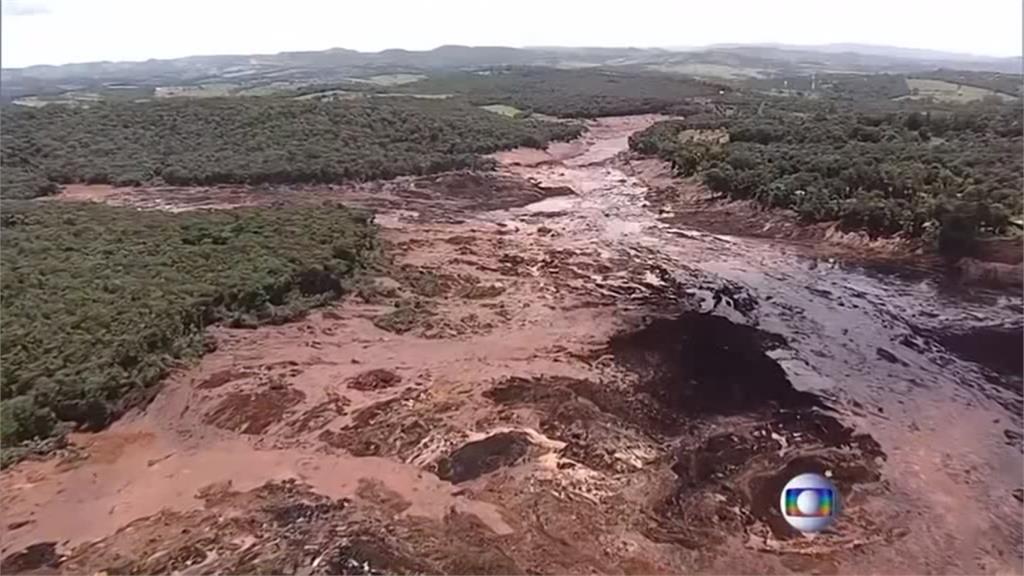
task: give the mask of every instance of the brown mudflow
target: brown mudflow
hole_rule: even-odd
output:
[[[656,165],[622,156],[627,136],[655,119],[636,117],[595,121],[585,138],[544,151],[498,153],[503,169],[491,174],[459,173],[340,187],[293,189],[71,189],[63,200],[85,199],[171,210],[337,199],[375,209],[393,262],[346,300],[292,324],[249,330],[216,329],[217,350],[168,378],[154,403],[103,432],[73,436],[74,448],[61,458],[21,464],[3,473],[3,572],[255,573],[674,573],[687,572],[962,573],[1022,571],[1020,296],[951,293],[933,276],[881,274],[816,257],[841,252],[843,245],[715,235],[714,230],[760,220],[738,205],[724,210],[667,190]],[[832,474],[844,498],[844,514],[833,530],[810,539],[790,530],[775,508],[785,480],[806,470]]]

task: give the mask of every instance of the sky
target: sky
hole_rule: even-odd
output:
[[[428,49],[444,44],[526,46],[680,47],[724,43],[779,43],[796,44],[864,43],[997,56],[1021,55],[1022,0],[633,0],[626,1],[520,0],[500,2],[445,0],[0,0],[0,61],[4,67],[110,60],[139,60],[197,55],[270,53],[338,47],[369,51],[391,48]]]

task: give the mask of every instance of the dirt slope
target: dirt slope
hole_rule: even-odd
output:
[[[1020,316],[1020,298],[947,296],[930,279],[903,280],[806,258],[805,252],[761,240],[715,235],[660,220],[647,203],[648,188],[614,161],[630,133],[649,125],[654,116],[595,121],[585,138],[541,152],[513,151],[497,155],[506,167],[494,174],[453,174],[348,187],[300,189],[73,189],[58,200],[89,199],[161,209],[340,200],[374,208],[394,260],[370,288],[293,324],[249,330],[217,329],[218,350],[171,376],[152,405],[100,433],[73,437],[77,449],[62,459],[22,463],[0,475],[4,531],[1,572],[90,572],[460,573],[899,572],[1021,572],[1021,525],[1020,362],[991,363],[959,345],[985,334],[996,347],[1015,332],[992,327]],[[776,510],[779,490],[792,474],[812,470],[832,474],[845,499],[844,515],[833,531],[808,539],[787,528]]]

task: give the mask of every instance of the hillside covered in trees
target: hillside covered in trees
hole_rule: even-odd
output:
[[[535,67],[506,67],[482,71],[445,74],[401,86],[400,91],[412,93],[454,94],[464,96],[475,105],[506,104],[528,112],[537,112],[555,116],[576,118],[661,112],[675,114],[688,107],[694,97],[718,95],[732,89],[723,85],[715,84],[688,77],[647,72],[604,69],[565,70]]]
[[[173,185],[233,183],[337,182],[430,173],[454,169],[487,167],[489,163],[478,155],[516,146],[543,146],[552,139],[569,139],[581,133],[578,125],[506,118],[459,102],[406,98],[369,98],[356,101],[300,101],[269,97],[123,103],[101,103],[85,107],[48,106],[40,108],[7,107],[3,108],[0,160],[4,165],[2,187],[4,197],[34,197],[54,192],[59,184],[78,182],[129,185],[161,181]]]
[[[92,205],[74,205],[7,200],[0,221],[4,247],[0,257],[3,328],[0,338],[3,354],[0,376],[2,437],[6,457],[18,454],[9,449],[20,442],[44,439],[58,433],[62,422],[93,429],[102,427],[122,411],[145,400],[172,360],[203,350],[203,328],[217,321],[240,327],[283,322],[346,292],[355,274],[371,260],[377,248],[370,217],[339,206],[285,207],[176,214]]]
[[[900,233],[913,237],[934,235],[944,253],[967,254],[976,235],[1002,233],[1022,212],[1022,119],[1019,104],[979,103],[966,106],[950,105],[925,109],[893,105],[887,107],[838,104],[833,100],[788,99],[764,101],[731,108],[726,114],[704,113],[687,119],[662,122],[630,138],[632,150],[669,160],[681,176],[699,175],[710,189],[736,199],[753,199],[768,207],[792,208],[808,221],[840,220],[845,226],[880,235]],[[725,130],[727,141],[698,137],[702,130]]]

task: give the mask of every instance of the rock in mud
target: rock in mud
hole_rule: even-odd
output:
[[[474,479],[503,467],[514,465],[528,453],[531,442],[529,436],[522,432],[502,432],[465,444],[437,462],[437,473],[440,478],[456,484]]]

